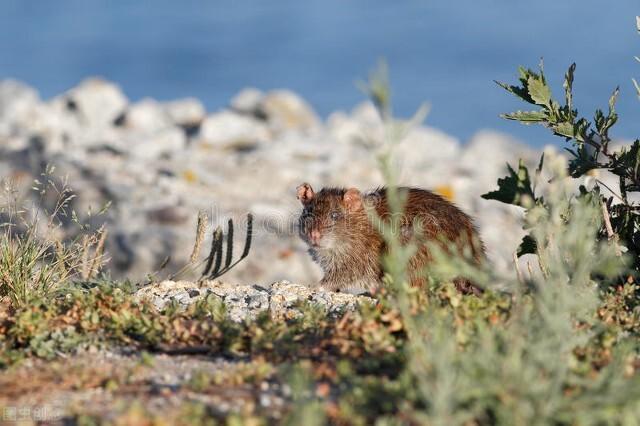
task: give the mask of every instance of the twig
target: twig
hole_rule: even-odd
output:
[[[107,235],[107,231],[103,224],[99,231],[99,235],[94,254],[93,259],[90,266],[88,279],[91,279],[94,275],[98,273],[103,263],[104,247]]]
[[[609,241],[613,243],[616,255],[618,257],[622,255],[620,248],[618,244],[618,236],[614,232],[611,224],[610,217],[606,203],[602,201],[602,211],[605,227]]]
[[[529,274],[531,282],[535,281],[534,280],[533,271],[533,269],[530,262],[528,260],[527,265],[527,267]]]
[[[601,185],[607,189],[611,194],[617,198],[626,205],[627,203],[621,196],[616,193],[608,186],[602,181],[598,179],[595,179],[598,184]]]
[[[199,212],[197,217],[196,236],[192,252],[190,256],[189,263],[195,263],[198,259],[207,228],[208,217],[205,213]]]
[[[516,272],[518,281],[521,285],[524,285],[524,279],[521,271],[518,262],[517,252],[513,252],[513,259]]]

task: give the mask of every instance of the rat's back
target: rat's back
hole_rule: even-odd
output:
[[[471,252],[475,260],[479,261],[484,255],[484,248],[472,219],[454,204],[443,197],[428,190],[410,187],[399,187],[398,190],[404,200],[404,206],[400,221],[400,227],[398,231],[403,242],[407,242],[413,238],[437,242],[444,244],[454,243],[462,253],[465,248],[471,248]],[[387,196],[387,188],[383,187],[368,193],[365,197],[372,202],[378,215],[382,218],[389,217],[390,213]],[[420,244],[418,257],[426,263],[431,257],[425,244]],[[416,235],[416,227],[419,227],[419,235]]]

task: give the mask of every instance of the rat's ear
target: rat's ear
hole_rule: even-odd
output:
[[[297,187],[297,198],[303,203],[301,204],[306,204],[310,202],[313,198],[315,195],[315,193],[310,184],[306,183],[303,183]]]
[[[344,193],[343,200],[345,205],[349,211],[353,212],[359,210],[362,206],[363,201],[362,196],[359,190],[355,188],[350,188]]]

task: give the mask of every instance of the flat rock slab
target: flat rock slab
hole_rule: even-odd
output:
[[[346,311],[355,310],[360,303],[376,304],[375,300],[369,297],[342,293],[330,292],[284,281],[276,282],[266,287],[255,285],[243,285],[227,283],[219,281],[164,281],[146,286],[137,291],[135,295],[136,300],[146,300],[154,305],[157,309],[162,310],[170,303],[177,303],[180,308],[186,308],[190,305],[210,295],[218,298],[224,303],[228,317],[232,320],[238,322],[255,318],[260,312],[269,311],[273,317],[293,318],[301,314],[300,309],[300,304],[306,302],[323,310],[330,316],[337,316]]]

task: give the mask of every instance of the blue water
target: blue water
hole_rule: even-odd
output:
[[[497,114],[523,107],[494,84],[492,80],[515,81],[517,65],[535,66],[543,55],[548,77],[560,96],[562,75],[573,60],[578,63],[575,87],[577,105],[590,114],[596,106],[604,107],[613,87],[621,85],[619,108],[621,122],[614,134],[624,138],[640,137],[640,105],[629,79],[640,76],[640,66],[632,57],[640,54],[640,38],[635,31],[635,15],[640,14],[638,0],[551,0],[523,1],[505,0],[411,1],[367,0],[179,1],[85,0],[52,1],[6,0],[0,1],[0,77],[18,78],[37,88],[45,99],[68,89],[87,76],[100,75],[119,83],[132,100],[148,96],[164,100],[193,95],[203,100],[210,111],[223,107],[238,90],[249,85],[264,89],[287,87],[303,95],[322,116],[338,109],[349,109],[363,99],[355,85],[382,56],[390,65],[396,113],[407,116],[425,100],[433,106],[427,122],[465,140],[482,127],[511,132],[534,146],[556,141],[546,131],[500,120]]]

